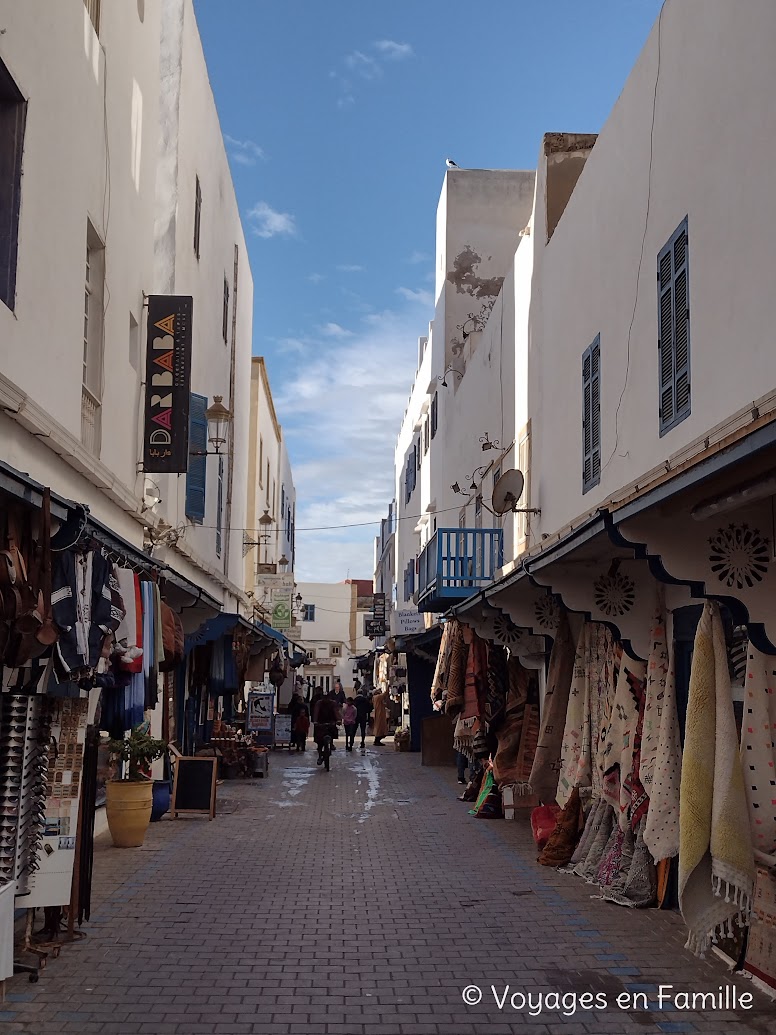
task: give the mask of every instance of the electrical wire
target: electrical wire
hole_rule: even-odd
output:
[[[617,452],[619,440],[619,414],[626,390],[628,382],[631,352],[631,340],[639,296],[639,287],[643,262],[650,210],[654,143],[654,134],[657,99],[661,62],[662,20],[667,0],[663,0],[658,19],[657,48],[657,65],[653,97],[650,136],[647,197],[644,227],[636,279],[636,287],[632,313],[628,330],[627,341],[625,378],[615,414],[615,442],[611,453],[601,470],[605,470],[612,460]]]

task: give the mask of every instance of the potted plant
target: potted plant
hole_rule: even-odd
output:
[[[109,829],[115,847],[137,847],[142,846],[151,815],[153,794],[153,782],[150,777],[150,764],[163,755],[167,747],[164,741],[153,739],[148,731],[148,723],[144,723],[132,730],[124,740],[110,740],[109,747],[111,761],[116,764],[115,777],[106,784],[106,811]]]

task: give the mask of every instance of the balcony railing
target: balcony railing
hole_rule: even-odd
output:
[[[462,601],[493,581],[497,571],[503,564],[503,534],[501,529],[479,529],[439,528],[421,554],[419,560],[418,593],[418,607],[420,611],[443,611],[453,604]]]
[[[101,403],[84,384],[82,390],[81,419],[81,440],[85,448],[95,456],[99,456],[101,441]]]

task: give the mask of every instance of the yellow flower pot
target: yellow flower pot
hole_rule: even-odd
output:
[[[106,784],[106,811],[108,824],[114,847],[139,847],[143,845],[146,830],[150,823],[153,795],[153,781],[111,781]]]

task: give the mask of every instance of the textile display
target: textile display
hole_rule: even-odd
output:
[[[558,820],[563,811],[555,804],[539,805],[532,810],[530,819],[533,838],[535,843],[540,850],[544,848],[547,842],[557,826]]]
[[[440,645],[431,686],[431,699],[435,707],[440,709],[446,692],[450,666],[452,647],[454,622],[448,620],[443,627]]]
[[[466,627],[463,631],[464,640],[468,643],[468,653],[465,673],[463,718],[479,717],[483,713],[487,679],[488,651],[487,643],[472,630]]]
[[[618,651],[609,629],[601,624],[585,622],[580,632],[574,662],[574,667],[561,751],[561,768],[557,792],[557,802],[564,808],[574,787],[592,788],[594,798],[600,795],[603,779],[605,736],[607,730],[619,663]]]
[[[632,810],[638,813],[636,823],[646,811],[648,801],[638,778],[642,726],[644,712],[646,665],[623,654],[619,670],[615,695],[603,750],[604,763],[603,796],[617,811],[619,824],[624,831],[631,823]]]
[[[451,651],[446,690],[445,713],[452,717],[456,716],[462,711],[464,704],[464,692],[468,654],[469,647],[464,640],[463,631],[460,623],[457,620],[449,623],[451,627]]]
[[[697,955],[703,955],[715,937],[733,933],[733,920],[744,924],[749,916],[754,879],[754,861],[733,706],[724,632],[718,604],[707,600],[696,632],[690,679],[680,800],[679,904],[689,932],[686,946]]]
[[[501,814],[501,805],[492,770],[488,769],[485,773],[481,788],[474,807],[469,811],[469,815],[484,818],[498,818]]]
[[[491,645],[488,650],[487,676],[486,674],[487,689],[484,714],[485,719],[491,732],[496,732],[505,717],[508,686],[508,658],[506,648],[500,645]]]
[[[584,863],[594,838],[597,834],[607,809],[607,803],[599,799],[588,810],[581,836],[570,860],[569,866],[572,870],[580,863]]]
[[[651,906],[655,901],[657,890],[657,876],[654,862],[644,843],[643,835],[644,819],[642,818],[635,831],[629,825],[623,833],[619,871],[609,885],[603,889],[603,899],[628,908],[645,908]]]
[[[628,867],[630,860],[630,854],[626,849],[626,841],[630,834],[630,830],[623,830],[617,821],[617,812],[613,808],[612,812],[613,820],[611,832],[594,876],[588,878],[591,883],[596,883],[603,891],[614,884],[623,866]]]
[[[650,793],[656,764],[659,756],[658,748],[661,714],[664,703],[669,662],[663,586],[659,584],[656,608],[652,623],[646,678],[646,691],[639,777],[647,793]]]
[[[649,804],[644,831],[645,844],[656,862],[674,857],[679,853],[680,786],[682,767],[682,753],[675,687],[674,653],[671,649],[663,692],[662,707],[659,702],[659,723],[655,761],[651,782],[648,789]],[[645,775],[650,776],[649,761]],[[644,758],[642,743],[642,763]]]
[[[776,659],[767,656],[753,648],[750,643],[744,690],[744,717],[741,736],[741,754],[746,794],[749,810],[753,848],[767,857],[776,856]]]
[[[744,969],[772,987],[776,989],[776,874],[772,869],[758,865],[756,869],[754,892]]]
[[[54,554],[52,577],[52,615],[59,629],[59,638],[53,649],[57,678],[68,682],[75,673],[96,668],[101,655],[105,636],[119,628],[125,612],[121,601],[114,602],[114,594],[111,589],[114,566],[99,550],[91,550],[76,553],[70,549]]]
[[[558,818],[554,829],[547,840],[538,858],[539,865],[558,867],[566,866],[571,860],[580,837],[581,832],[584,826],[584,818],[579,789],[575,788],[566,806],[560,814]],[[558,806],[543,806],[547,808]]]
[[[474,757],[473,748],[473,740],[475,731],[478,721],[476,718],[464,719],[459,715],[455,725],[453,746],[455,750],[460,752],[466,756],[472,762]]]
[[[586,880],[591,881],[597,881],[600,864],[608,849],[611,836],[615,828],[619,830],[614,809],[607,802],[600,800],[591,812],[595,822],[583,856],[578,859],[576,851],[572,857],[571,871]]]
[[[493,762],[494,777],[499,787],[513,786],[517,795],[523,796],[532,794],[529,779],[534,759],[539,730],[539,706],[538,685],[515,656],[509,659],[508,666],[509,686],[504,720],[497,732],[498,747]]]
[[[533,792],[545,803],[555,802],[557,792],[565,721],[569,703],[569,695],[574,668],[575,651],[567,615],[562,611],[551,651],[543,707],[542,724],[533,765],[529,780]]]

